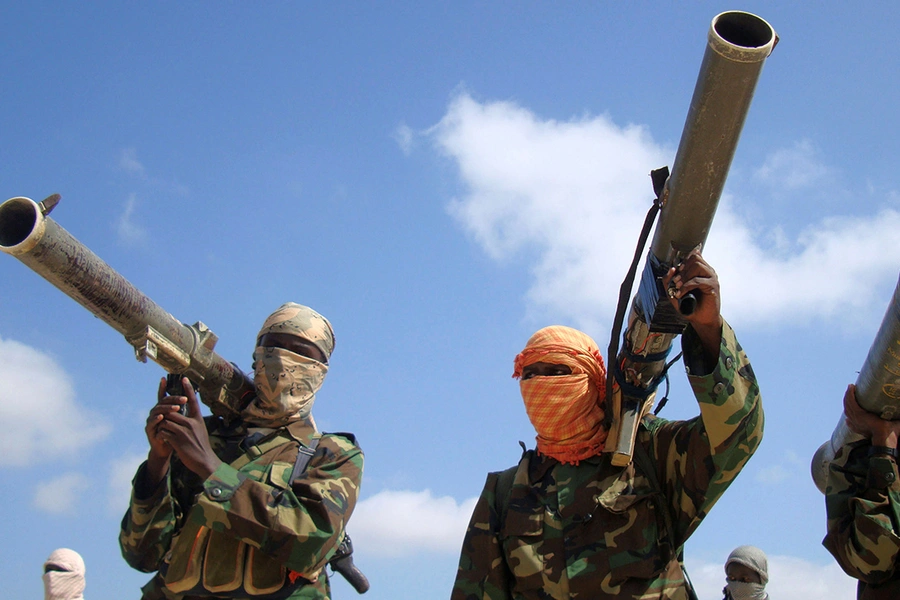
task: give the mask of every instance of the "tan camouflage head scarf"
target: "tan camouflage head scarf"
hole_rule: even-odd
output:
[[[83,594],[85,587],[85,564],[79,553],[67,548],[61,548],[53,551],[44,564],[44,571],[43,576],[45,600],[83,600]]]
[[[519,382],[527,413],[538,434],[536,438],[538,453],[555,458],[561,462],[575,464],[602,451],[608,432],[604,425],[605,409],[605,385],[606,369],[597,344],[586,333],[564,326],[551,326],[539,330],[528,341],[525,348],[515,359],[513,376],[520,379],[523,368],[538,362],[565,365],[571,369],[571,375],[543,377],[538,376]]]
[[[326,364],[281,348],[259,346],[254,352],[254,382],[257,388],[257,396],[242,413],[242,418],[250,424],[265,427],[280,427],[305,418],[311,419],[311,409],[328,369]],[[269,316],[258,333],[257,342],[266,333],[279,333],[297,336],[314,343],[328,360],[332,353],[335,343],[333,330],[328,320],[310,308],[294,303],[286,303]]]

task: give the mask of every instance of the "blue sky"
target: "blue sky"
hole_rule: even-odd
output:
[[[63,195],[51,217],[173,315],[188,324],[201,319],[219,336],[218,353],[248,369],[254,335],[265,316],[286,300],[311,305],[333,321],[338,342],[314,412],[322,430],[356,432],[367,458],[361,502],[350,524],[358,563],[372,581],[369,599],[448,597],[465,525],[487,472],[511,466],[534,435],[511,374],[513,357],[536,328],[556,323],[582,327],[606,348],[617,293],[652,194],[648,171],[672,163],[714,14],[739,7],[768,19],[782,39],[763,70],[705,253],[721,277],[724,315],[734,327],[760,379],[767,420],[763,446],[687,545],[688,567],[704,598],[720,598],[723,559],[738,544],[755,544],[770,554],[772,597],[853,598],[854,586],[820,546],[825,524],[823,499],[809,478],[809,459],[837,424],[843,390],[857,375],[897,282],[900,206],[894,163],[900,152],[896,106],[899,59],[894,42],[900,10],[895,4],[750,2],[738,7],[720,2],[542,3],[1,3],[0,197]],[[0,257],[0,441],[0,578],[9,597],[40,597],[40,566],[51,550],[65,545],[83,553],[88,569],[87,597],[97,600],[135,596],[147,576],[130,570],[119,555],[116,538],[131,475],[148,450],[142,427],[162,369],[136,362],[123,338],[12,257]],[[687,418],[698,412],[680,372],[675,372],[667,418]],[[335,598],[356,594],[336,579]]]

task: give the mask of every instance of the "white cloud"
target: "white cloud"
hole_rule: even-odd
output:
[[[141,162],[137,158],[135,148],[128,148],[123,150],[120,156],[119,163],[120,168],[129,173],[135,174],[141,177],[145,176],[145,168]]]
[[[781,454],[782,458],[778,464],[770,464],[757,470],[754,476],[755,481],[762,484],[771,485],[775,485],[793,477],[796,481],[797,479],[808,476],[809,466],[806,460],[802,458],[793,450],[786,450]]]
[[[459,552],[466,529],[477,499],[473,498],[458,504],[452,497],[434,497],[428,489],[420,492],[385,490],[359,503],[352,516],[349,529],[356,547],[363,548],[379,548],[379,555],[396,557],[412,555],[424,551],[455,554]]]
[[[113,459],[110,463],[108,485],[108,508],[111,513],[119,515],[124,514],[128,507],[132,487],[131,482],[138,467],[146,458],[146,453],[141,454],[130,454]]]
[[[75,509],[81,497],[90,487],[88,479],[83,473],[70,472],[50,480],[36,485],[33,500],[36,509],[55,515],[75,515]]]
[[[755,476],[755,480],[760,483],[771,485],[777,484],[788,479],[793,474],[788,469],[781,465],[773,465],[760,469]]]
[[[75,402],[75,395],[69,377],[51,357],[19,342],[0,339],[0,428],[4,432],[0,439],[0,466],[27,466],[76,454],[80,450],[106,437],[111,428],[102,418],[91,414]]]
[[[393,138],[397,143],[404,155],[409,155],[412,149],[415,138],[415,133],[410,127],[404,124],[400,124],[394,131]]]
[[[798,189],[821,186],[822,179],[828,175],[828,170],[820,163],[815,149],[809,141],[799,141],[791,148],[775,150],[755,172],[757,179],[776,188]]]
[[[137,204],[137,199],[135,194],[130,194],[125,204],[124,210],[116,222],[116,230],[120,241],[130,245],[138,245],[144,242],[148,239],[147,231],[142,227],[136,224],[133,219],[135,208]]]
[[[856,581],[845,574],[836,563],[832,562],[825,565],[816,564],[797,557],[770,555],[768,559],[769,582],[765,589],[771,598],[802,598],[806,600],[852,600],[856,598]],[[721,564],[695,562],[688,559],[687,564],[688,572],[700,598],[721,598],[724,585],[724,556]]]
[[[645,128],[636,125],[618,126],[605,116],[575,118],[568,121],[544,120],[511,102],[478,102],[463,92],[451,103],[444,118],[428,132],[439,150],[457,165],[464,192],[450,203],[449,211],[492,258],[501,261],[517,257],[532,261],[533,283],[528,293],[532,309],[547,310],[571,319],[587,330],[604,332],[614,311],[618,288],[626,273],[652,195],[649,170],[671,163],[675,152],[654,142]],[[738,200],[725,194],[722,199],[704,253],[719,274],[723,291],[723,312],[731,322],[761,324],[842,316],[854,309],[884,310],[873,306],[872,289],[897,275],[896,258],[882,250],[900,245],[900,211],[889,208],[864,216],[824,218],[807,226],[794,240],[772,226],[762,233],[770,242],[763,247],[751,227],[732,209]],[[809,145],[801,142],[792,150],[775,152],[760,172],[769,184],[802,187],[822,172]]]

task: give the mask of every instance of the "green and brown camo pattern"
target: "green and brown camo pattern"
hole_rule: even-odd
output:
[[[192,595],[179,595],[160,588],[161,575],[173,580],[170,570],[182,571],[186,568],[178,561],[191,553],[190,542],[199,528],[208,528],[215,537],[227,536],[241,541],[289,570],[305,575],[311,582],[299,588],[289,598],[330,598],[330,588],[324,566],[336,551],[358,497],[363,468],[363,454],[352,436],[345,434],[323,434],[305,473],[290,486],[288,480],[298,452],[298,442],[308,445],[314,431],[307,422],[297,422],[282,430],[283,443],[259,442],[256,448],[263,448],[263,453],[255,457],[254,448],[246,453],[238,446],[247,433],[245,427],[226,428],[212,416],[207,421],[212,448],[224,463],[205,481],[201,481],[175,458],[167,476],[156,489],[142,497],[140,483],[145,465],[138,470],[129,509],[123,519],[119,539],[123,557],[133,568],[146,572],[161,571],[144,589],[144,598],[190,599]]]
[[[839,450],[829,467],[826,483],[827,534],[822,542],[846,573],[860,581],[859,599],[889,598],[900,598],[900,479],[896,462],[887,456],[867,456],[870,445],[868,439],[847,444]]]
[[[571,466],[528,452],[518,466],[507,501],[498,495],[499,473],[490,473],[465,535],[457,576],[452,593],[453,600],[658,599],[681,600],[688,598],[677,552],[758,448],[763,434],[763,415],[758,387],[752,368],[729,325],[724,326],[719,361],[710,374],[689,376],[702,416],[686,421],[668,421],[650,416],[645,417],[637,441],[646,451],[662,490],[656,490],[637,459],[626,467],[614,467],[605,453]],[[696,337],[686,333],[683,342],[688,365],[700,350]],[[667,526],[662,510],[668,511],[676,540],[667,540]]]

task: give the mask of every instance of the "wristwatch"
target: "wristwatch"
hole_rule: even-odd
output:
[[[869,457],[876,455],[887,455],[893,457],[896,461],[898,458],[898,450],[897,448],[882,446],[876,446],[874,445],[869,447],[868,452]]]

